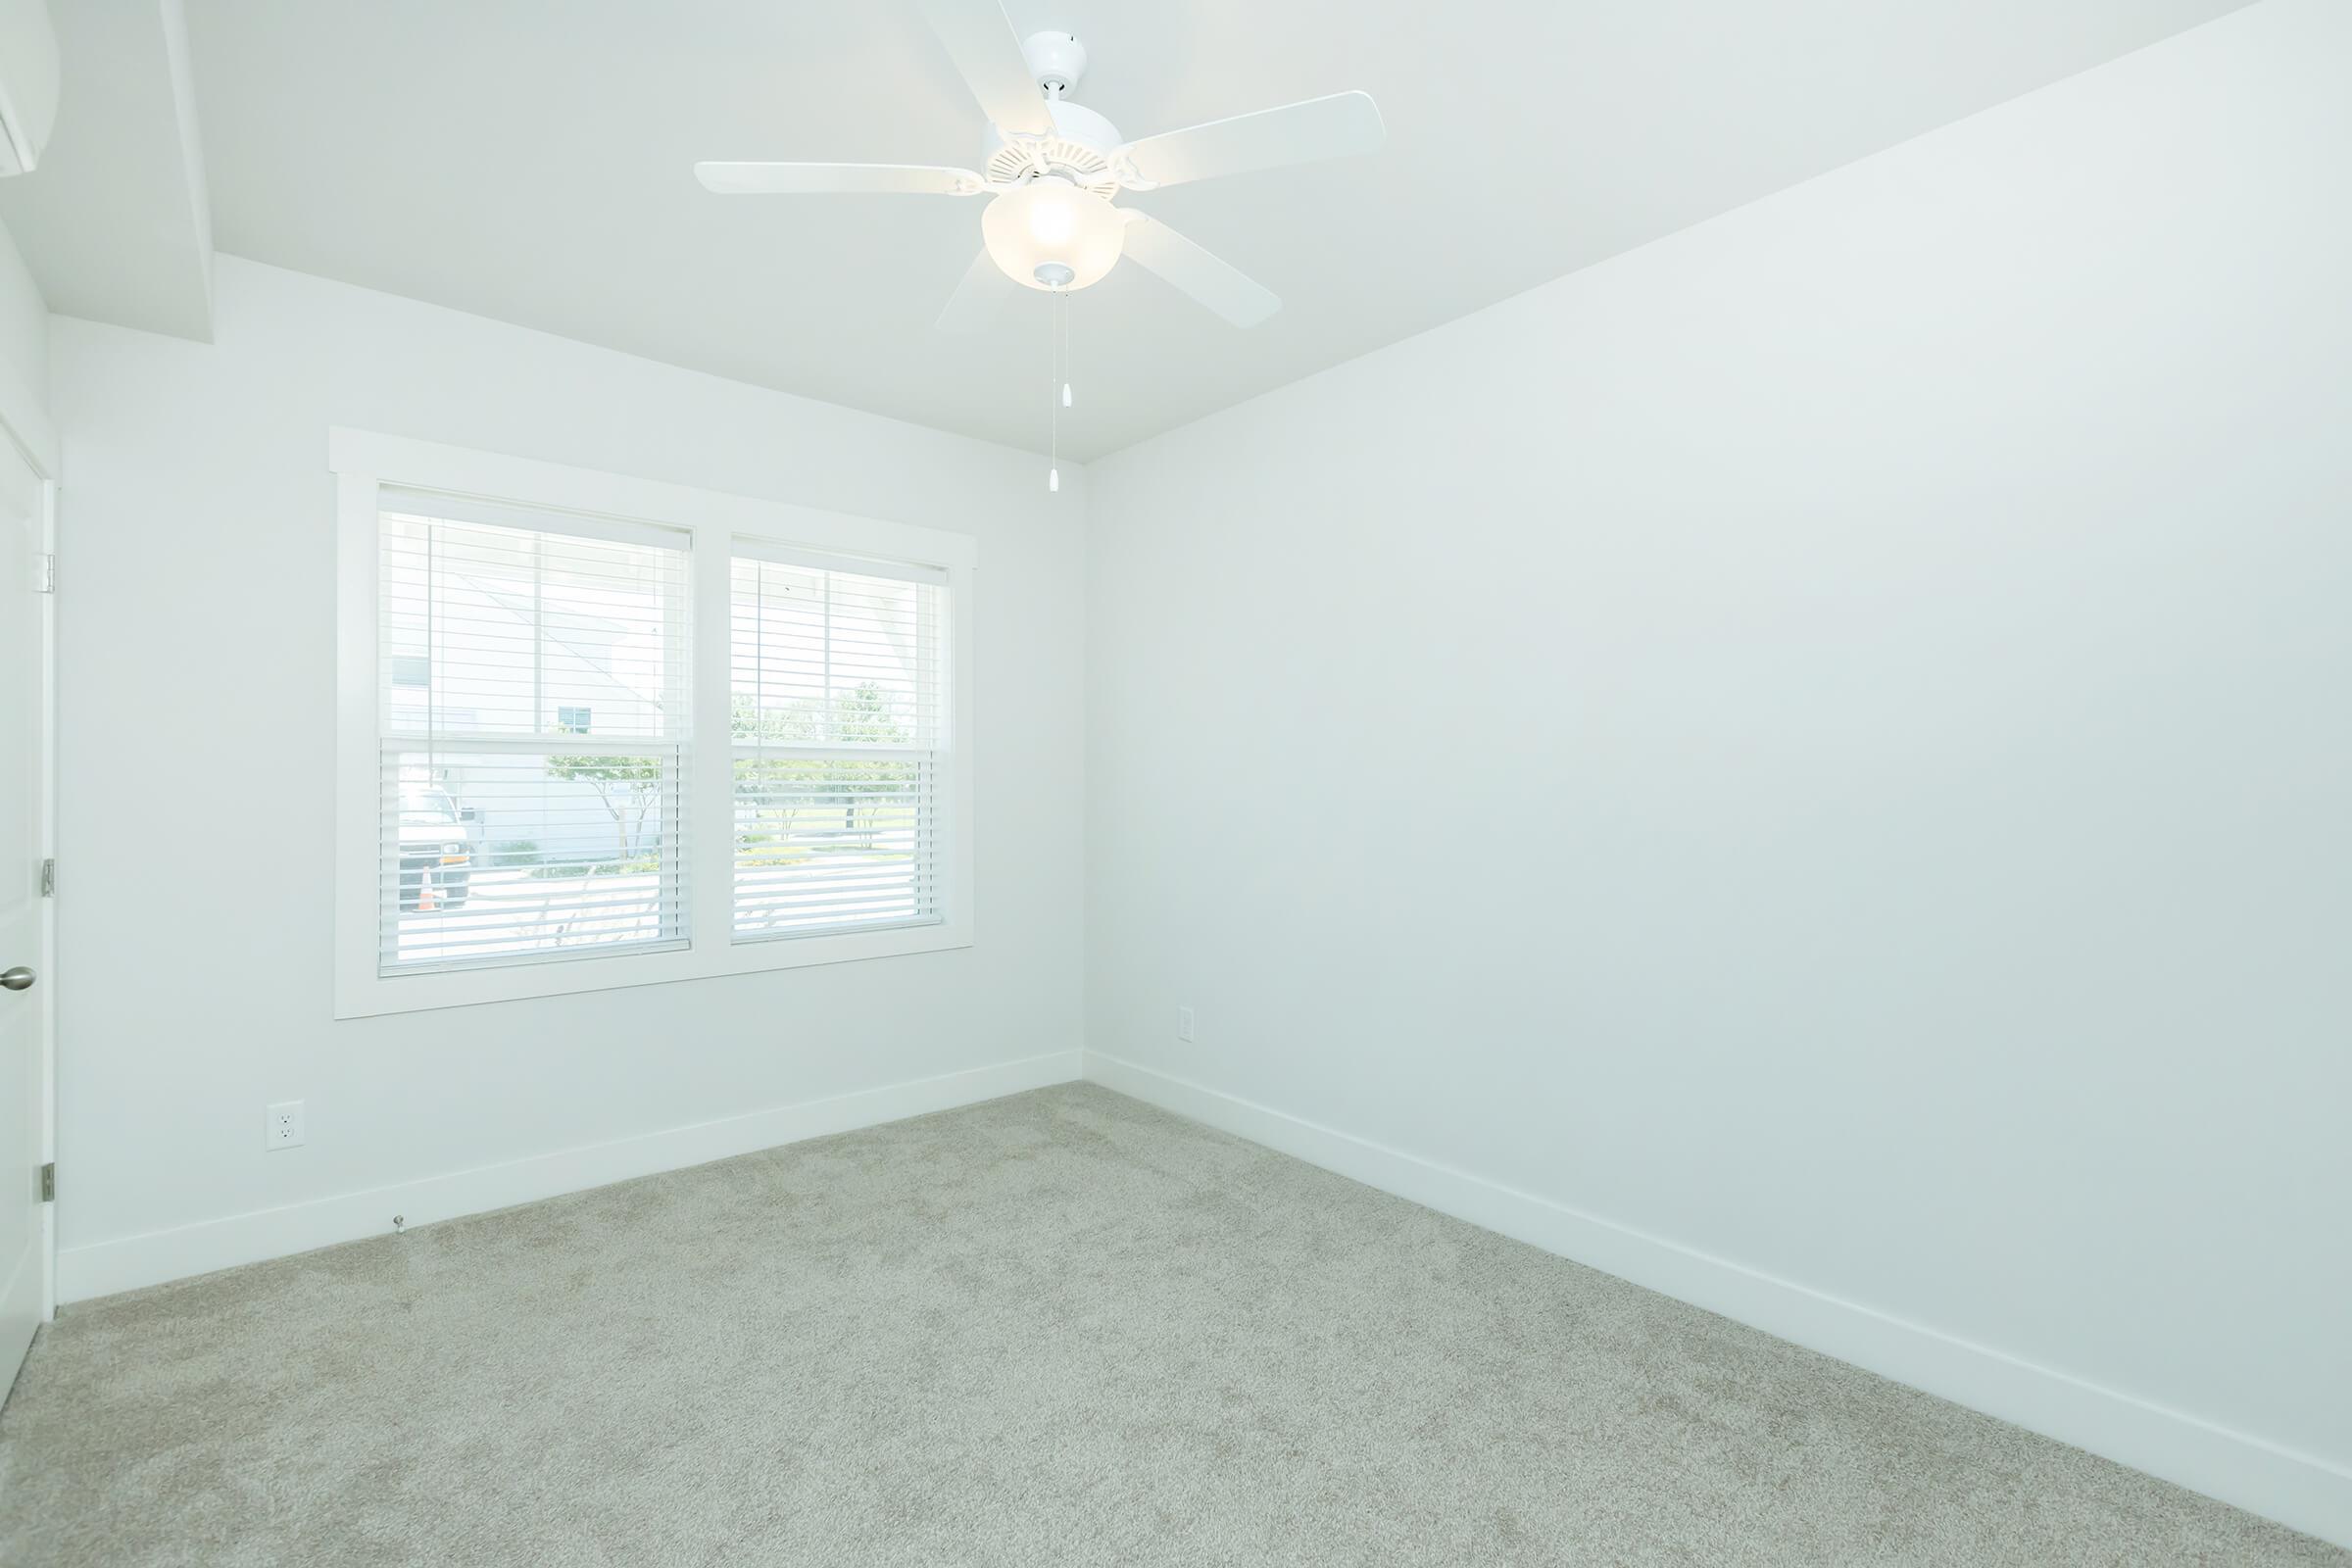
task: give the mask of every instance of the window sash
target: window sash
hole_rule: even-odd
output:
[[[798,748],[788,757],[775,749],[738,745],[733,750],[734,823],[730,935],[736,943],[799,940],[840,932],[936,924],[943,919],[940,904],[938,758],[930,752]]]
[[[871,564],[737,542],[728,566],[733,809],[730,936],[737,943],[804,940],[841,932],[930,924],[941,920],[939,759],[944,688],[939,662],[946,608],[941,583],[919,570],[885,576]]]
[[[377,898],[379,973],[386,978],[432,971],[530,964],[684,949],[691,938],[690,753],[682,745],[581,753],[555,741],[511,741],[494,747],[457,741],[437,752],[419,751],[409,736],[383,742]],[[547,763],[569,759],[591,767],[608,758],[615,769],[652,770],[644,782],[612,794],[617,813],[603,806],[607,792],[576,777],[548,779]],[[451,821],[409,808],[418,792],[436,789],[473,803],[490,820]],[[474,829],[495,827],[503,810],[516,809],[543,837],[504,840]],[[546,843],[547,824],[554,824],[564,843]]]
[[[377,495],[380,784],[377,803],[376,960],[379,977],[676,950],[690,934],[691,536],[667,529],[390,490]],[[599,705],[619,721],[595,738],[574,731],[564,720]]]
[[[376,624],[381,663],[379,727],[390,735],[545,737],[565,734],[560,715],[564,708],[604,709],[603,735],[661,743],[691,738],[692,556],[687,535],[653,530],[653,542],[571,532],[580,521],[558,514],[541,515],[538,528],[521,528],[519,509],[504,508],[497,522],[442,517],[386,500],[379,505],[380,550]]]
[[[937,749],[940,744],[945,684],[940,666],[945,594],[936,583],[878,577],[862,563],[814,567],[805,552],[789,564],[736,554],[728,566],[730,726],[736,745]]]

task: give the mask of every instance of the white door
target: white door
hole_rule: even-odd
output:
[[[40,889],[44,747],[45,639],[39,574],[44,526],[42,486],[12,442],[0,432],[0,1396],[12,1382],[44,1308],[47,1250],[37,1184],[44,1131],[45,1057],[43,923]]]

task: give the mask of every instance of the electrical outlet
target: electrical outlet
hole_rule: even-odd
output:
[[[272,1103],[266,1107],[265,1147],[269,1150],[279,1150],[301,1146],[305,1140],[303,1102],[297,1101]]]
[[[1182,1042],[1193,1042],[1195,1035],[1195,1010],[1189,1005],[1180,1005],[1177,1009],[1177,1020],[1176,1031],[1177,1039]]]

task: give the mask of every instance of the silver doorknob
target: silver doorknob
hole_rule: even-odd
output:
[[[30,988],[36,979],[35,972],[27,966],[19,965],[0,972],[0,986],[12,991],[21,991]]]

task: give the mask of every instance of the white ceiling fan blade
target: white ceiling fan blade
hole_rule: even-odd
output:
[[[1049,135],[1054,127],[1041,91],[1001,0],[919,0],[919,7],[990,121],[1004,130]]]
[[[942,331],[964,333],[981,331],[991,324],[1016,286],[1007,278],[985,248],[978,253],[940,315],[937,324]]]
[[[1148,189],[1216,176],[1376,151],[1385,141],[1385,127],[1374,100],[1363,91],[1348,91],[1143,138],[1120,149],[1123,160]]]
[[[895,193],[900,194],[976,194],[984,188],[982,176],[971,171],[945,167],[814,163],[703,162],[694,165],[697,177],[706,188],[720,193],[797,194]]]
[[[1122,253],[1237,326],[1250,327],[1262,323],[1282,307],[1278,296],[1173,229],[1135,209],[1123,209],[1127,220]]]

